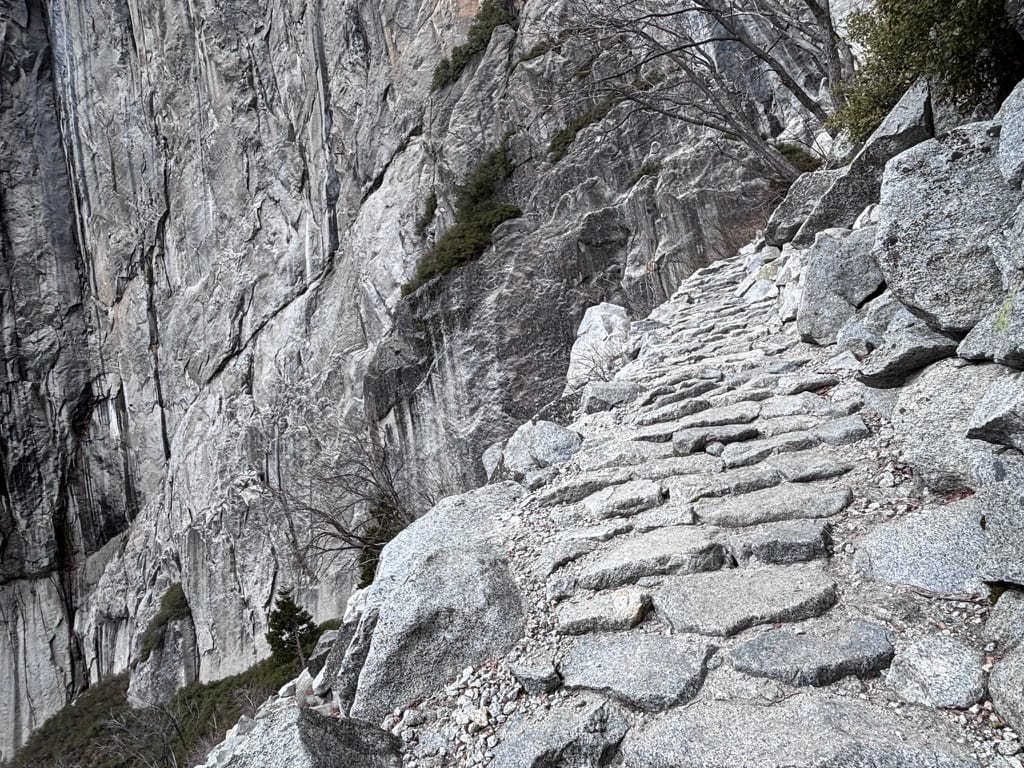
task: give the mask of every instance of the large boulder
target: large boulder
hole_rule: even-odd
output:
[[[967,437],[1009,447],[1024,451],[1024,374],[1016,374],[997,379],[988,389],[977,405],[971,418]]]
[[[993,250],[1011,223],[1022,194],[1008,189],[995,158],[999,132],[997,124],[984,122],[963,126],[938,139],[930,140],[899,155],[886,166],[881,192],[881,207],[875,254],[889,288],[904,304],[938,330],[965,333],[975,326],[1002,298],[1001,276]]]
[[[496,519],[514,505],[521,493],[512,483],[503,483],[444,500],[399,535],[384,548],[374,583],[367,595],[367,606],[360,623],[365,646],[362,653],[348,655],[338,678],[338,688],[345,688],[345,679],[357,667],[358,677],[350,715],[377,723],[392,709],[435,690],[466,667],[503,654],[524,634],[522,599],[502,547],[496,540]]]
[[[843,172],[842,170],[823,170],[802,174],[790,188],[786,196],[772,214],[766,226],[764,237],[769,246],[780,246],[792,240],[827,190]]]
[[[629,347],[630,338],[630,318],[625,308],[611,303],[603,302],[595,306],[588,308],[579,327],[570,355],[570,361],[567,373],[566,393],[576,391],[592,380],[608,380],[624,363],[623,358]]]
[[[1007,182],[1014,188],[1019,189],[1024,181],[1024,81],[1014,89],[1003,104],[998,118],[1002,124],[998,156],[999,168]]]
[[[887,332],[880,344],[868,357],[858,373],[858,380],[871,387],[888,388],[901,386],[910,374],[940,360],[954,356],[957,351],[957,341],[942,333],[933,330],[922,322],[918,321],[907,324],[901,324]]]
[[[991,673],[989,684],[990,695],[997,712],[1019,733],[1024,731],[1024,647],[1018,647],[997,663]]]
[[[934,490],[950,491],[967,487],[977,487],[973,472],[974,463],[977,459],[993,455],[994,447],[967,437],[976,405],[992,383],[1007,373],[1007,369],[994,365],[968,365],[954,359],[941,361],[925,369],[900,391],[892,416],[893,425],[903,460]]]
[[[503,466],[514,478],[520,479],[533,470],[550,467],[567,461],[582,445],[582,439],[579,434],[553,422],[547,421],[532,421],[524,424],[514,433],[505,446],[502,457]]]
[[[886,676],[886,681],[904,701],[931,707],[964,709],[971,706],[981,698],[984,692],[983,654],[952,637],[941,635],[928,635],[896,655]]]
[[[818,233],[813,246],[804,257],[803,293],[797,316],[797,327],[804,341],[823,345],[834,343],[841,329],[857,311],[882,285],[883,278],[871,254],[875,232],[872,226],[850,233],[845,230],[828,230]]]
[[[1024,586],[1024,457],[1013,451],[1004,451],[984,462],[978,461],[975,472],[981,484],[976,499],[984,514],[984,554],[978,572],[986,581]]]
[[[207,759],[206,768],[334,768],[339,765],[348,768],[402,768],[400,742],[392,735],[366,722],[332,718],[293,705],[279,708],[260,715],[244,729],[235,729],[236,733],[216,748]]]
[[[973,498],[942,507],[918,512],[899,520],[878,526],[861,540],[855,558],[855,568],[877,581],[914,587],[930,592],[948,594],[987,594],[988,590],[978,574],[978,568],[983,556],[985,537],[982,527],[983,511]]]
[[[898,154],[932,137],[934,133],[930,95],[928,85],[922,80],[912,86],[870,137],[848,166],[840,172],[822,195],[793,240],[794,246],[805,247],[812,243],[817,232],[828,227],[850,227],[869,204],[878,200],[885,164]]]

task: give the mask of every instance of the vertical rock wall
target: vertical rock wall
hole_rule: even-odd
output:
[[[573,97],[552,99],[552,85],[578,69],[583,51],[567,44],[532,59],[524,54],[547,37],[563,4],[520,3],[520,30],[501,27],[456,84],[431,95],[429,86],[436,61],[462,39],[479,4],[470,0],[3,0],[0,13],[0,338],[4,371],[0,395],[0,753],[3,757],[82,686],[127,668],[168,584],[181,581],[192,611],[201,681],[239,672],[265,654],[265,618],[276,588],[289,585],[318,618],[340,615],[352,580],[344,559],[327,566],[308,554],[309,520],[283,514],[267,485],[311,494],[303,468],[331,450],[333,434],[365,410],[384,427],[415,483],[460,489],[478,481],[481,450],[563,389],[569,347],[586,306],[608,299],[645,313],[694,268],[725,252],[755,222],[774,191],[737,155],[723,161],[721,148],[670,120],[616,116],[581,132],[563,160],[551,162],[547,143],[582,107]],[[455,189],[475,163],[508,134],[516,171],[505,193],[526,215],[496,231],[493,250],[403,302],[400,290],[426,246],[454,220]],[[414,226],[431,191],[440,199],[437,216],[424,239]]]

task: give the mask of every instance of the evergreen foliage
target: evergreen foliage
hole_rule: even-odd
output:
[[[120,675],[95,684],[38,729],[5,768],[53,768],[57,766],[75,766],[79,768],[137,768],[142,765],[164,768],[176,768],[197,763],[210,745],[223,739],[225,733],[243,714],[252,715],[255,708],[300,672],[294,656],[284,662],[272,657],[237,675],[207,684],[193,684],[179,691],[169,704],[134,711],[127,703],[128,675]],[[323,631],[339,628],[339,621],[328,621],[317,627],[307,639],[305,649],[312,650]]]
[[[517,26],[517,18],[509,0],[483,0],[479,10],[469,29],[466,42],[454,48],[450,56],[441,60],[435,69],[431,89],[435,91],[457,81],[474,56],[485,51],[495,28],[501,25]]]
[[[191,617],[191,612],[182,585],[179,581],[173,585],[162,595],[160,609],[151,621],[142,637],[140,652],[135,663],[147,661],[154,649],[163,642],[167,626],[173,621]]]
[[[427,229],[434,218],[436,213],[438,201],[436,191],[432,190],[428,195],[424,204],[424,210],[416,222],[415,231],[418,237],[422,238],[425,236]]]
[[[493,231],[502,222],[521,216],[523,212],[516,206],[495,202],[500,185],[511,176],[514,170],[504,141],[499,147],[486,155],[471,173],[464,184],[458,188],[456,200],[456,224],[442,235],[420,259],[415,275],[403,288],[404,295],[411,293],[431,279],[481,255],[492,242]]]
[[[271,648],[273,658],[280,663],[294,662],[297,658],[304,667],[306,657],[318,635],[317,629],[309,612],[297,605],[291,595],[291,590],[281,590],[278,594],[275,607],[268,616],[268,629],[266,639]]]
[[[866,61],[853,83],[842,91],[847,103],[830,121],[837,127],[848,130],[854,139],[866,138],[911,85],[921,77],[929,78],[941,97],[966,112],[981,104],[998,104],[1024,75],[1024,42],[1009,23],[1002,0],[877,0],[874,9],[854,14],[849,25],[851,38],[865,47]]]

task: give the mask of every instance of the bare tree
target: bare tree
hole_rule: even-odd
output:
[[[329,567],[341,556],[355,557],[365,572],[373,572],[381,550],[388,541],[436,503],[447,488],[443,482],[413,484],[407,479],[400,455],[388,448],[383,430],[364,420],[352,417],[335,421],[329,417],[313,427],[292,415],[280,418],[285,422],[276,429],[277,440],[287,442],[290,435],[301,435],[315,444],[307,449],[308,461],[265,473],[261,491],[266,499],[277,507],[293,528],[303,530],[295,539],[304,539],[303,547],[317,567]]]
[[[607,0],[571,0],[551,30],[554,39],[590,50],[591,64],[574,74],[590,83],[589,99],[601,115],[622,104],[632,105],[636,110],[657,113],[746,146],[773,177],[791,181],[799,172],[773,143],[768,113],[760,104],[780,89],[789,93],[810,124],[824,128],[838,98],[835,87],[852,73],[852,55],[833,25],[828,0],[625,0],[612,3]],[[632,111],[617,112],[627,117]]]

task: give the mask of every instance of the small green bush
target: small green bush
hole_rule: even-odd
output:
[[[417,236],[422,239],[425,236],[427,229],[434,218],[437,210],[438,200],[436,192],[432,190],[428,195],[425,201],[423,211],[416,221],[415,230]]]
[[[129,711],[127,700],[128,675],[124,674],[100,682],[82,693],[72,705],[68,705],[37,729],[6,766],[10,768],[41,768],[64,764],[80,765],[84,768],[128,768],[128,763],[100,754],[96,746],[102,742],[105,731],[105,721]]]
[[[450,56],[441,60],[435,69],[431,89],[435,91],[457,81],[474,56],[486,50],[494,29],[501,25],[517,26],[517,18],[509,0],[483,0],[479,10],[469,29],[466,42],[454,48]]]
[[[846,102],[831,120],[833,127],[848,130],[854,140],[864,139],[872,132],[910,86],[921,77],[929,78],[941,96],[966,112],[983,103],[995,103],[1004,98],[1024,74],[1024,42],[1011,26],[1005,12],[1004,0],[878,0],[873,10],[859,12],[850,18],[850,37],[865,47],[866,61],[853,82],[839,89]]]
[[[127,703],[128,675],[122,675],[102,681],[92,686],[38,729],[4,768],[52,768],[56,766],[78,766],[82,768],[136,768],[140,765],[169,767],[195,764],[200,746],[221,740],[227,730],[244,714],[252,714],[254,709],[301,671],[294,659],[283,662],[271,657],[237,675],[207,684],[194,684],[180,690],[169,704],[160,708],[132,710]],[[332,620],[319,625],[306,641],[311,652],[322,632],[340,627],[340,622]],[[125,733],[113,725],[114,720],[138,726],[137,739],[125,741]],[[158,742],[146,738],[155,728],[169,738]],[[113,744],[112,735],[118,736],[118,745]]]
[[[502,222],[521,216],[522,212],[518,207],[496,202],[494,198],[501,184],[511,176],[514,169],[508,154],[506,142],[483,158],[473,170],[463,185],[458,188],[456,200],[456,221],[453,227],[444,233],[420,259],[415,275],[403,288],[403,295],[408,295],[431,279],[481,255],[492,242],[493,231]]]
[[[635,184],[646,176],[653,175],[657,175],[661,170],[661,163],[658,159],[650,158],[645,160],[633,178],[633,184]]]
[[[297,659],[303,664],[311,646],[318,634],[310,613],[298,605],[291,596],[291,589],[279,590],[274,608],[268,618],[268,630],[265,637],[272,650],[273,658],[283,664],[293,663]]]
[[[178,582],[171,585],[162,597],[159,611],[150,622],[142,638],[140,652],[135,663],[140,663],[148,660],[152,652],[163,642],[167,626],[173,621],[191,617],[190,608],[183,590],[182,584]]]
[[[822,159],[799,144],[782,142],[776,144],[776,148],[783,157],[800,172],[805,173],[818,170],[822,164]]]
[[[553,162],[557,163],[565,156],[580,131],[604,118],[618,102],[614,99],[608,98],[601,101],[592,108],[573,119],[569,124],[554,135],[549,144],[549,149]]]

